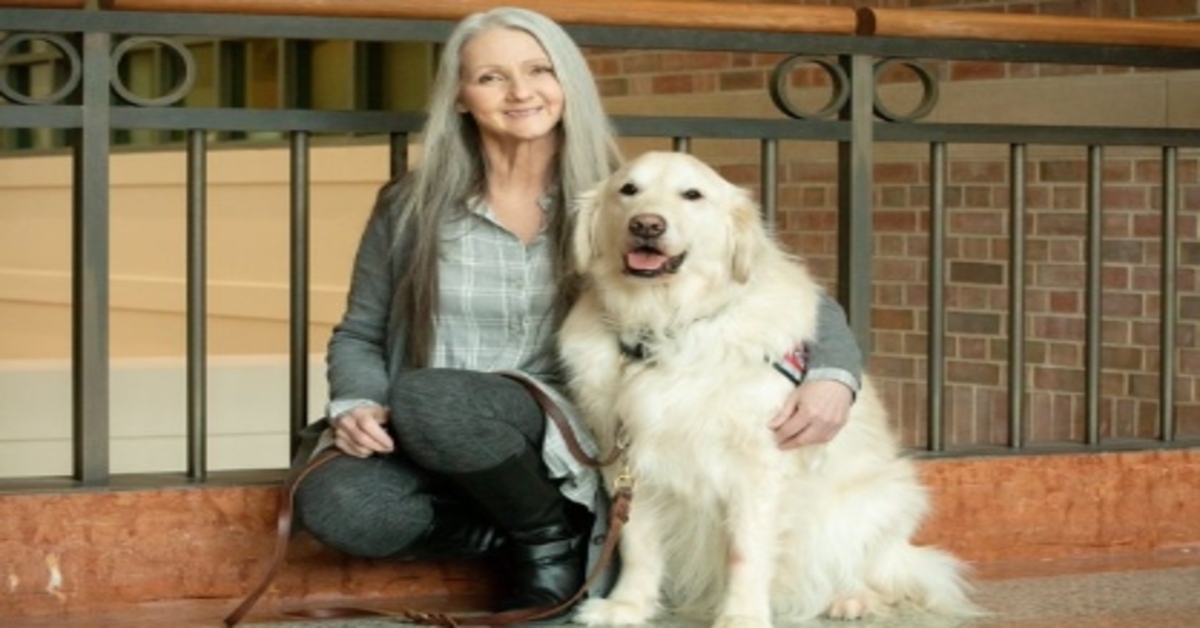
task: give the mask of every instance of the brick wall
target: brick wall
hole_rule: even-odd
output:
[[[1001,146],[957,156],[952,146],[948,172],[946,263],[945,413],[947,445],[960,448],[1008,442],[1010,248],[1008,151]],[[1033,151],[1027,163],[1025,298],[1025,436],[1031,443],[1081,442],[1085,428],[1086,302],[1086,162],[1083,150]],[[1109,148],[1104,155],[1104,188],[1100,405],[1097,409],[1103,438],[1154,438],[1158,431],[1160,274],[1160,169],[1157,151]],[[907,152],[880,151],[876,157],[873,225],[875,232],[871,370],[908,443],[918,445],[925,441],[929,248],[929,168],[926,147]],[[708,95],[765,94],[770,74],[781,55],[708,52],[588,51],[603,92],[620,114],[661,105],[665,97],[693,104]],[[826,153],[785,152],[780,173],[778,234],[787,247],[803,255],[831,290],[836,284],[836,164]],[[1175,414],[1180,436],[1200,437],[1200,226],[1200,153],[1184,151],[1180,158],[1179,288]],[[1012,1],[920,0],[832,1],[803,4],[997,11],[1117,18],[1200,20],[1197,0],[1040,0]],[[1126,73],[1128,69],[964,62],[931,63],[943,83]],[[734,181],[754,188],[759,174],[755,157],[720,160],[719,169]],[[821,73],[801,69],[791,79],[797,88],[821,86]],[[900,71],[885,82],[912,82],[912,76]]]

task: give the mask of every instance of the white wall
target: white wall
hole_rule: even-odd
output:
[[[208,371],[208,470],[283,468],[288,465],[289,367],[283,356],[236,356],[211,359]],[[112,364],[110,411],[112,473],[182,472],[186,470],[186,375],[184,362],[174,358],[119,359]],[[58,359],[0,362],[0,477],[63,476],[71,474],[71,375],[69,363]],[[310,363],[309,418],[319,417],[327,394],[323,357],[314,357]]]

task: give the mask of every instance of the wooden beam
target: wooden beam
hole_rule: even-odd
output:
[[[511,5],[535,10],[561,23],[609,26],[636,26],[853,35],[857,26],[857,17],[850,7],[808,6],[743,2],[659,0],[627,0],[620,2],[597,2],[593,0],[515,0]],[[458,20],[472,13],[497,7],[495,0],[105,0],[100,3],[105,9],[141,11],[354,17],[374,17],[413,19]]]
[[[1200,48],[1200,23],[1168,22],[1141,20],[957,11],[938,11],[864,8],[858,10],[859,22],[858,34],[885,37],[902,37],[936,39],[957,39],[1041,43],[1163,47],[1170,48]]]

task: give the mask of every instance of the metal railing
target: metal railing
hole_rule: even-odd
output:
[[[916,22],[908,12],[760,5],[754,12],[721,3],[697,3],[694,12],[681,5],[636,1],[622,11],[589,12],[587,2],[532,5],[563,21],[580,44],[592,48],[776,53],[784,57],[770,95],[786,115],[764,118],[671,115],[615,117],[617,128],[624,137],[668,138],[677,150],[687,150],[694,139],[738,139],[759,142],[763,211],[775,217],[781,142],[823,141],[837,145],[838,294],[864,347],[871,343],[873,167],[876,147],[886,142],[928,145],[930,234],[927,375],[928,399],[927,453],[946,453],[944,409],[940,393],[945,381],[945,252],[947,147],[958,143],[1008,146],[1011,168],[1009,283],[1009,451],[1021,451],[1025,443],[1023,292],[1026,148],[1032,145],[1087,146],[1088,197],[1086,447],[1102,447],[1095,407],[1099,395],[1100,249],[1104,146],[1149,146],[1161,151],[1161,303],[1176,303],[1176,227],[1181,199],[1176,190],[1179,150],[1200,148],[1200,129],[916,122],[921,113],[896,114],[876,98],[880,63],[899,60],[921,76],[928,101],[937,79],[923,72],[918,60],[965,60],[1020,63],[1095,64],[1144,68],[1200,69],[1200,25],[1121,22],[1111,42],[1072,40],[1069,34],[1091,32],[1081,21],[1045,25],[1036,18],[997,25],[994,17],[923,12]],[[404,171],[408,138],[420,129],[421,115],[380,111],[335,111],[298,108],[172,107],[120,94],[113,58],[132,37],[151,37],[163,45],[180,37],[312,39],[438,42],[446,36],[456,18],[475,7],[469,3],[444,8],[436,3],[305,3],[309,15],[295,15],[291,2],[110,1],[115,10],[61,8],[73,3],[1,2],[18,8],[0,9],[1,46],[23,36],[52,41],[69,67],[59,90],[47,99],[22,99],[5,83],[8,104],[0,107],[0,128],[45,128],[71,131],[73,158],[73,476],[66,485],[110,485],[108,305],[111,133],[119,129],[186,130],[187,178],[187,480],[208,480],[206,440],[206,181],[209,131],[274,131],[287,138],[290,157],[291,284],[290,319],[291,428],[293,435],[310,420],[305,395],[308,385],[310,151],[315,133],[371,133],[391,136],[392,172]],[[806,112],[786,96],[789,65],[803,62],[819,68],[833,87],[823,111]],[[1158,367],[1161,376],[1159,438],[1140,447],[1196,444],[1177,438],[1173,412],[1175,351],[1163,349]],[[1161,347],[1175,348],[1176,308],[1161,307]],[[25,8],[39,3],[60,8]]]

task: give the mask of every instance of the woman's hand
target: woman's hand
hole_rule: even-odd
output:
[[[394,449],[394,442],[383,427],[389,420],[388,410],[379,406],[367,405],[356,408],[340,416],[334,423],[335,445],[346,454],[360,458],[366,458],[377,453],[391,453]]]
[[[811,380],[804,382],[790,393],[779,413],[768,426],[774,431],[776,441],[780,449],[788,450],[803,446],[826,443],[836,436],[849,419],[849,413],[853,400],[853,392],[844,384],[834,380]]]

